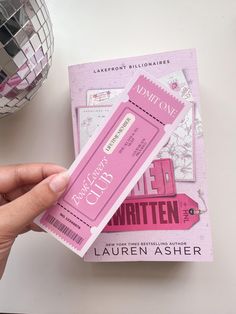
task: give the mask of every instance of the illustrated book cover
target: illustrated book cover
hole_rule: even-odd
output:
[[[105,228],[85,255],[85,261],[103,262],[114,261],[211,261],[213,257],[207,192],[203,130],[202,126],[197,65],[196,53],[195,48],[177,51],[134,57],[75,65],[69,66],[69,74],[75,154],[77,156],[89,139],[104,122],[106,118],[111,112],[114,101],[138,69],[142,69],[150,73],[164,86],[179,97],[192,104],[190,109],[151,164],[147,170],[118,209]]]

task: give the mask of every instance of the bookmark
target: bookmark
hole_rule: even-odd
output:
[[[184,101],[161,86],[154,77],[142,71],[136,73],[119,98],[115,99],[111,114],[103,125],[89,141],[70,168],[71,177],[68,189],[61,198],[58,203],[37,219],[37,223],[72,250],[82,257],[95,240],[147,168],[183,118],[190,108],[190,104]]]

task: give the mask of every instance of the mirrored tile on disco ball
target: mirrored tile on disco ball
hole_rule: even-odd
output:
[[[15,17],[16,16],[12,16],[5,24],[5,25],[10,32],[13,36],[21,29],[21,27],[17,21]]]
[[[2,70],[0,70],[0,83],[2,83],[6,80],[7,76],[7,74]]]
[[[21,51],[19,51],[19,52],[13,59],[15,63],[18,67],[19,69],[27,60],[27,59],[23,52]]]
[[[8,102],[12,99],[16,98],[17,94],[18,96],[18,91],[17,93],[13,87],[5,96],[8,100]]]
[[[1,115],[10,113],[11,111],[11,109],[6,106],[4,107],[0,107],[0,113]]]
[[[48,52],[50,49],[51,44],[50,37],[49,35],[46,39],[47,44],[48,48]]]
[[[40,8],[41,7],[46,5],[44,1],[42,0],[36,0]]]
[[[20,101],[17,99],[12,99],[14,100],[10,100],[7,105],[7,106],[12,108],[12,107],[16,106],[16,104]]]
[[[12,36],[9,30],[7,29],[5,25],[2,25],[0,29],[0,40],[3,45],[5,45],[12,37]]]
[[[48,63],[48,56],[46,53],[45,56],[42,60],[41,62],[42,66],[43,69],[46,70],[45,68],[47,67]]]
[[[24,30],[22,28],[14,37],[19,46],[21,47],[26,44],[26,43],[28,40],[28,38]]]
[[[41,85],[39,84],[42,83],[42,74],[40,73],[31,84],[32,89],[33,88],[37,85]]]
[[[0,48],[0,66],[3,68],[5,64],[9,63],[11,60],[12,59],[9,55],[5,49],[6,48],[2,48],[1,50]]]
[[[49,50],[49,57],[52,58],[53,52],[53,47],[51,46]]]
[[[26,78],[28,86],[31,84],[33,84],[31,83],[35,80],[36,76],[34,72],[32,72],[34,71],[30,72],[28,76]]]
[[[9,0],[1,0],[0,3],[0,10],[4,15],[7,18],[11,17],[11,15],[13,15],[15,11],[15,8],[11,5]]]
[[[35,30],[31,20],[29,20],[23,27],[23,29],[28,37],[28,38],[32,38],[31,37],[35,32]]]
[[[31,2],[27,2],[27,4],[25,4],[24,9],[29,19],[31,19],[34,15],[35,17],[35,13],[33,8],[31,4],[29,3]]]
[[[49,17],[46,10],[44,6],[41,8],[41,9],[43,16],[45,20],[49,18]]]
[[[39,8],[40,7],[36,1],[37,0],[30,0],[30,3],[33,8],[34,12],[37,13],[38,12]]]
[[[35,31],[37,32],[40,28],[40,24],[38,19],[36,15],[34,15],[34,16],[31,20],[32,23]]]
[[[16,72],[17,72],[18,68],[16,64],[15,64],[13,60],[12,59],[9,63],[4,66],[4,68],[5,74],[6,72],[9,77],[13,76]]]
[[[25,54],[27,58],[28,59],[32,58],[32,57],[34,54],[35,53],[33,48],[30,42],[28,41],[22,48],[22,49]]]
[[[41,85],[39,82],[37,86],[36,86],[27,94],[26,99],[29,101],[33,98],[41,86]]]
[[[41,63],[38,63],[35,68],[34,71],[35,75],[38,76],[42,71],[42,67]]]
[[[28,90],[22,90],[24,91],[19,91],[21,92],[17,95],[16,99],[17,97],[18,100],[19,101],[25,98],[28,93]]]
[[[32,45],[34,50],[37,51],[41,45],[41,43],[39,37],[37,33],[36,33],[31,37],[30,41]]]
[[[51,55],[53,53],[54,49],[54,40],[50,35],[50,37],[51,47],[50,45]]]
[[[45,4],[44,6],[44,7],[47,13],[48,17],[50,17],[49,11],[46,5]],[[45,3],[45,2],[44,0],[44,5]]]
[[[49,36],[51,34],[52,30],[52,24],[50,23],[48,23],[49,31]]]
[[[48,62],[49,69],[52,65],[52,58],[50,58]]]
[[[9,101],[9,99],[5,97],[0,97],[0,107],[4,107]]]
[[[43,4],[42,5],[46,7],[46,5],[45,0],[36,0],[39,2],[39,1]]]
[[[46,41],[45,41],[42,46],[43,52],[45,55],[47,53],[48,49]]]
[[[22,108],[29,103],[28,99],[25,97],[25,98],[19,101],[16,105],[16,107]]]
[[[49,35],[49,29],[47,21],[44,25],[44,29],[46,37]]]
[[[44,68],[41,73],[41,74],[43,78],[44,81],[47,77],[48,75],[48,69],[46,68]]]
[[[7,94],[11,91],[12,87],[6,83],[5,84],[1,84],[0,87],[0,94],[1,96],[5,96]]]
[[[28,100],[25,98],[23,99],[16,104],[16,108],[21,108],[28,103],[26,101]]]
[[[0,26],[1,26],[5,23],[7,19],[3,14],[1,11],[1,6],[0,8]]]
[[[21,78],[19,74],[20,71],[18,71],[18,73],[17,73],[7,81],[9,85],[13,88],[17,88],[18,91],[18,86],[20,86],[23,80],[23,78]]]
[[[52,49],[53,51],[52,47],[50,47],[47,53],[48,55],[48,59],[51,59],[52,57]]]
[[[35,67],[37,63],[35,56],[33,55],[30,60],[28,60],[27,64],[29,67],[32,72]]]
[[[22,7],[16,12],[14,16],[15,16],[15,18],[19,24],[19,25],[24,26],[27,22],[29,19],[29,18],[26,12],[25,7],[24,5],[23,7]]]
[[[40,38],[41,44],[44,42],[46,38],[45,34],[44,29],[45,28],[41,27],[38,33],[38,34]]]
[[[52,26],[52,22],[49,16],[47,19],[46,19],[49,26]]]
[[[37,14],[40,24],[43,25],[45,20],[44,18],[41,10],[39,10]]]
[[[26,80],[26,78],[25,78],[21,80],[16,87],[16,89],[18,92],[16,97],[23,91],[27,88],[29,84],[28,83]]]
[[[37,63],[41,63],[40,62],[44,57],[44,55],[41,47],[36,51],[35,56]]]
[[[29,64],[24,64],[19,70],[17,74],[20,78],[20,82],[30,73],[30,69],[28,65]]]
[[[11,5],[16,9],[14,10],[18,10],[21,6],[22,8],[23,2],[22,0],[10,0]]]
[[[12,39],[6,44],[5,49],[10,56],[13,57],[17,54],[20,50],[17,44],[14,39]]]

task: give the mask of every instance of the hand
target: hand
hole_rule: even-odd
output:
[[[53,205],[66,189],[69,179],[68,175],[64,168],[51,164],[21,164],[23,165],[5,166],[0,166],[0,279],[2,277],[10,250],[17,236],[30,230],[38,231],[42,231],[42,229],[32,222],[35,218],[47,208]]]

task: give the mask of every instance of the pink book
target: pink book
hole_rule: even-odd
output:
[[[143,69],[152,76],[168,91],[177,98],[190,103],[191,107],[168,139],[164,146],[158,153],[148,168],[131,190],[124,201],[120,204],[112,217],[85,255],[85,261],[212,261],[212,247],[207,198],[204,152],[204,147],[200,106],[196,56],[195,49],[183,50],[136,57],[69,66],[69,77],[70,83],[75,154],[78,154],[109,117],[126,85],[138,69]],[[89,211],[85,210],[86,222],[95,219],[94,213],[90,216]],[[147,127],[143,127],[143,132],[154,133]],[[129,140],[126,145],[132,145],[132,139]]]
[[[67,189],[55,205],[50,208],[37,219],[37,223],[82,258],[109,221],[153,160],[190,109],[192,105],[166,89],[156,78],[144,71],[138,71],[132,78],[121,95],[112,101],[113,107],[110,115],[98,130],[94,134],[85,146],[70,168],[70,181]],[[161,178],[160,173],[165,167],[168,162],[163,161],[160,168],[159,162],[153,169],[153,174],[160,177],[166,184],[166,189],[169,189],[169,171],[164,172],[165,179]],[[164,193],[164,189],[160,190],[160,195]]]

